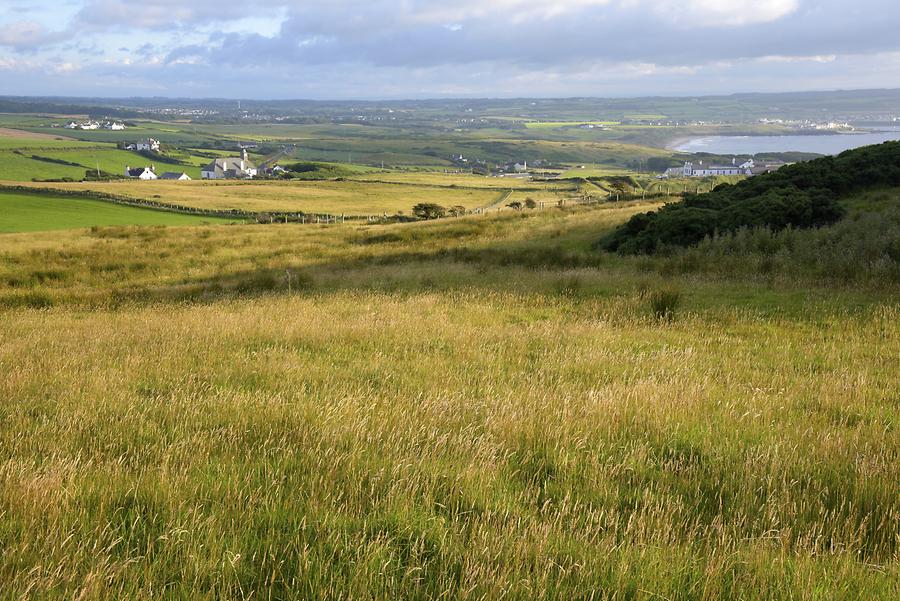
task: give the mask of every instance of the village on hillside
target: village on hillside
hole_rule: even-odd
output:
[[[235,158],[217,158],[201,169],[201,179],[208,180],[231,179],[252,179],[258,175],[260,170],[250,159],[246,148],[242,146],[240,156]],[[126,166],[124,175],[129,178],[146,181],[158,180],[189,181],[193,179],[184,172],[165,172],[157,175],[155,164],[143,167],[136,167]],[[160,153],[161,147],[159,140],[150,138],[131,143],[124,143],[122,147],[127,150],[145,153]],[[268,173],[276,173],[284,170],[276,165],[268,169]]]

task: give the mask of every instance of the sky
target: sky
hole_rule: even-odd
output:
[[[900,0],[627,0],[241,0],[0,0],[0,95],[217,97],[241,99],[359,99],[688,95],[900,87]]]

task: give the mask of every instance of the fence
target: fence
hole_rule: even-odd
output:
[[[324,225],[351,222],[381,223],[392,221],[416,221],[414,218],[384,213],[380,215],[358,215],[293,212],[252,212],[236,209],[226,210],[204,209],[177,204],[89,190],[70,190],[61,188],[0,184],[0,192],[11,192],[91,199],[123,205],[184,214],[250,221],[261,223],[295,223]],[[559,207],[596,204],[603,202],[614,202],[653,199],[670,196],[663,193],[645,194],[617,194],[609,193],[606,198],[600,199],[587,195],[577,198],[561,199],[555,202],[541,201],[533,208]],[[486,214],[492,211],[498,212],[507,209],[502,203],[511,194],[507,192],[501,199],[490,206],[470,210],[467,214]],[[450,218],[463,216],[457,213],[449,213],[442,218]]]

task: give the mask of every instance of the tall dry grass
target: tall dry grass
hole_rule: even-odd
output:
[[[52,236],[8,237],[2,241],[0,332],[0,598],[173,599],[892,599],[900,592],[900,478],[897,377],[900,372],[900,311],[891,292],[835,290],[799,283],[760,287],[757,282],[668,277],[583,253],[592,231],[622,214],[576,211],[392,228],[314,230],[282,225],[184,230],[119,228]],[[645,295],[675,281],[683,294],[675,321],[658,320],[649,311]],[[26,292],[47,296],[39,307],[11,301]],[[288,284],[284,269],[304,277]]]

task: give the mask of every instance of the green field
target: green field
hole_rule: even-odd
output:
[[[148,158],[136,152],[122,150],[117,146],[124,141],[134,141],[147,136],[147,132],[128,130],[124,132],[104,132],[116,136],[113,141],[98,142],[79,140],[59,140],[46,138],[12,137],[0,135],[0,180],[19,181],[46,180],[68,178],[78,181],[84,178],[87,170],[99,170],[118,176],[123,176],[126,166],[136,167],[154,165],[158,174],[168,171],[184,172],[194,179],[200,179],[200,168],[209,163],[211,158],[199,155],[236,156],[236,149],[220,150],[195,149],[188,147],[171,147],[166,155],[155,158]],[[252,159],[258,161],[263,157],[255,154]],[[95,133],[90,131],[77,133]]]
[[[58,196],[0,192],[0,233],[33,232],[102,226],[127,225],[198,225],[216,223],[230,223],[230,220],[202,217],[121,205],[95,200]]]

